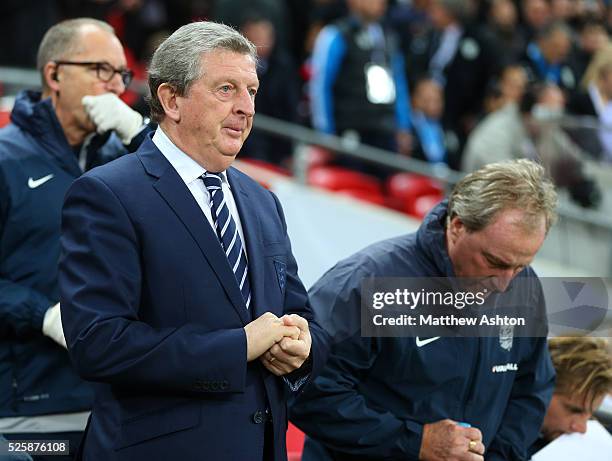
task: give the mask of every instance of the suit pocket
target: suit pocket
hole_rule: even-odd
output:
[[[201,412],[199,405],[191,404],[169,408],[166,408],[152,412],[146,414],[135,418],[131,418],[123,421],[121,425],[120,436],[115,447],[116,450],[124,448],[162,436],[170,434],[195,427],[200,423]]]
[[[278,256],[285,256],[287,251],[284,243],[278,242],[279,243],[274,243],[264,244],[263,253],[265,257]]]

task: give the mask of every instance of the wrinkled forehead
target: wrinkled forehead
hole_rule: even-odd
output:
[[[200,65],[202,76],[213,77],[233,76],[258,82],[257,74],[256,61],[249,53],[243,53],[221,48],[219,48],[202,54],[200,58]]]

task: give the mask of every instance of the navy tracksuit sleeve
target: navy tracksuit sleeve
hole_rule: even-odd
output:
[[[31,288],[13,282],[5,278],[0,278],[0,336],[15,335],[18,337],[29,335],[34,331],[38,332],[42,335],[42,327],[44,315],[49,308],[56,303]]]
[[[5,337],[15,335],[19,337],[30,335],[35,331],[41,334],[44,315],[48,309],[58,301],[50,299],[38,291],[27,286],[16,282],[0,275],[0,337]],[[4,240],[2,236],[5,230],[9,212],[8,208],[11,201],[4,178],[4,172],[0,170],[0,242]],[[3,257],[3,251],[0,247],[0,257]],[[3,261],[0,261],[0,266],[4,266]]]
[[[372,456],[378,459],[404,459],[408,457],[417,458],[421,445],[422,424],[399,419],[391,412],[372,408],[359,390],[358,385],[379,356],[382,338],[361,337],[359,332],[360,284],[356,281],[364,275],[350,267],[336,267],[325,276],[309,291],[313,308],[336,343],[332,346],[329,360],[321,373],[292,404],[290,411],[290,420],[308,435],[332,449],[349,454],[357,454],[361,456]]]
[[[528,459],[527,450],[537,439],[543,419],[554,389],[555,372],[549,356],[546,337],[533,338],[534,344],[532,352],[528,360],[521,363],[518,374],[512,389],[511,398],[507,406],[500,428],[487,451],[486,457],[487,461],[516,460],[523,460]]]

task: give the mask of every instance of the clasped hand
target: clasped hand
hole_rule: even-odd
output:
[[[437,422],[424,425],[419,460],[428,461],[483,461],[485,451],[485,447],[482,441],[482,434],[480,430],[474,427],[465,427],[458,423],[449,419],[445,419]]]
[[[278,376],[287,374],[301,367],[310,354],[311,338],[307,320],[295,314],[285,315],[279,318],[271,312],[267,312],[244,327],[247,338],[247,361],[258,359],[272,373]]]

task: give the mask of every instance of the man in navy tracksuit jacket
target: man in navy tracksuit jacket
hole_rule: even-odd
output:
[[[58,273],[61,210],[65,194],[72,182],[86,170],[114,159],[139,145],[147,130],[142,130],[142,117],[116,98],[124,91],[126,82],[118,69],[125,58],[120,44],[107,24],[91,20],[74,20],[55,25],[43,41],[39,55],[44,57],[49,49],[62,52],[67,63],[63,64],[52,55],[43,60],[44,93],[28,91],[18,94],[11,116],[11,123],[0,131],[0,433],[7,438],[53,438],[68,439],[83,430],[93,398],[92,390],[72,369],[60,325]],[[113,122],[126,124],[126,116],[133,121],[131,143],[117,131],[95,134],[104,123],[109,131]],[[86,113],[80,100],[85,95],[93,99],[98,113]],[[68,64],[68,60],[79,62],[105,61],[110,67],[104,70],[95,64],[85,66]],[[78,39],[80,47],[60,46],[67,35]],[[98,103],[100,97],[106,106],[102,108]]]
[[[308,435],[302,460],[483,460],[507,460],[527,459],[527,449],[537,437],[553,389],[554,373],[547,350],[545,337],[420,337],[364,337],[360,332],[361,281],[369,277],[426,277],[479,276],[494,293],[490,297],[503,296],[517,274],[537,298],[543,293],[536,275],[528,265],[539,248],[554,217],[555,194],[550,183],[542,178],[543,171],[531,161],[494,164],[470,175],[457,185],[448,204],[445,200],[429,214],[416,233],[379,242],[340,262],[323,276],[310,291],[312,305],[334,340],[327,366],[291,407],[290,419]],[[471,424],[468,429],[459,422]]]

